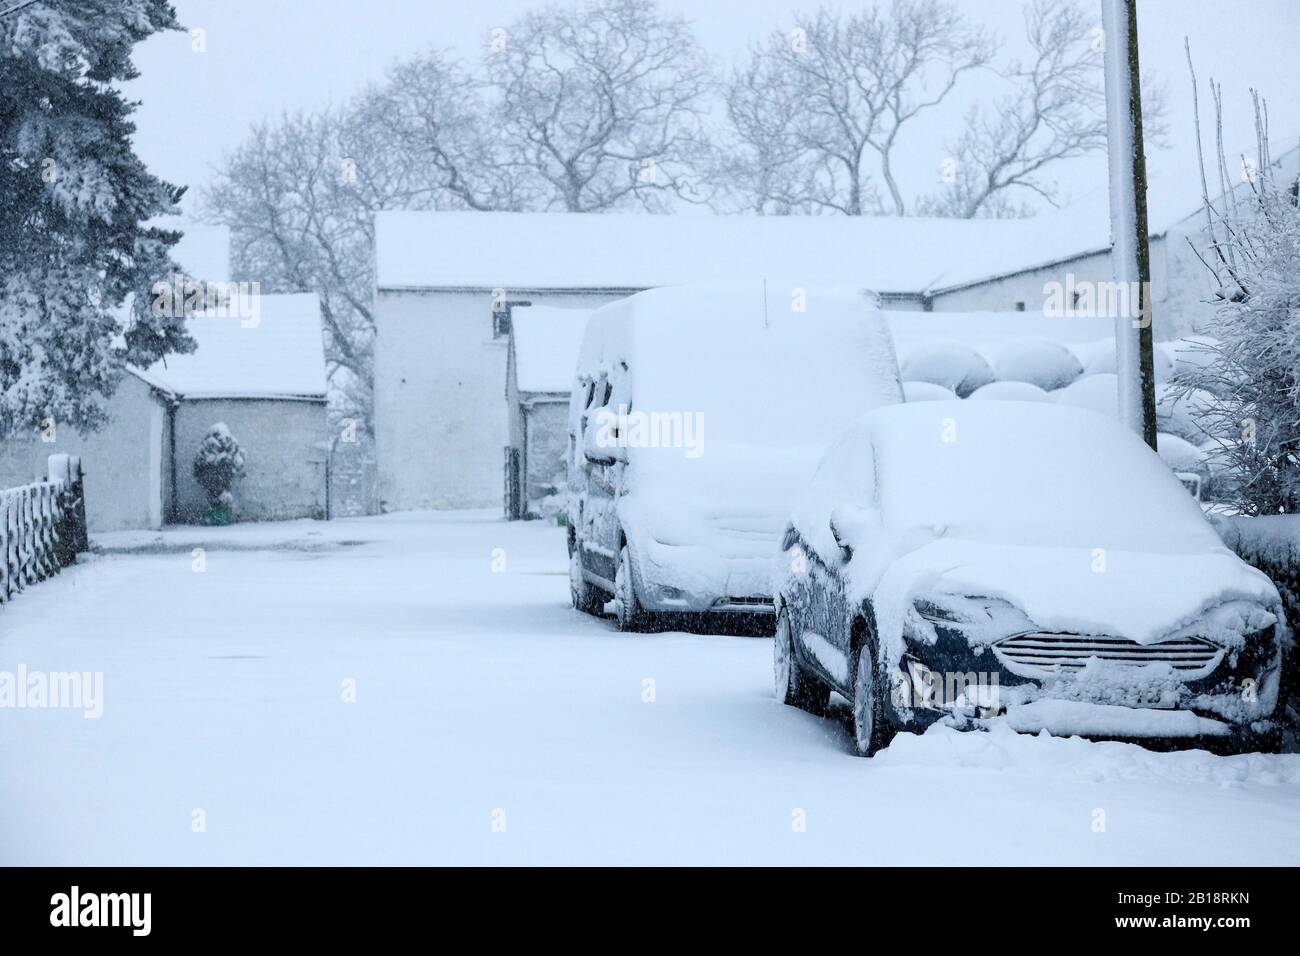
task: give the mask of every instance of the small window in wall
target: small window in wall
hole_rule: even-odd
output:
[[[1024,300],[1015,302],[1015,312],[1026,312],[1026,304]]]
[[[515,300],[494,300],[492,313],[493,325],[493,339],[502,338],[509,335],[511,328],[511,312],[514,307],[524,307],[532,305],[531,301]]]

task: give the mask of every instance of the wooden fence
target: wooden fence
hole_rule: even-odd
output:
[[[0,491],[0,603],[7,603],[18,592],[57,573],[64,567],[74,562],[77,553],[88,549],[83,482],[79,457],[53,454],[49,459],[49,480]]]

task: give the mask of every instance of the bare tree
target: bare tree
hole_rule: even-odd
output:
[[[482,211],[525,208],[536,201],[524,185],[525,172],[510,161],[499,126],[493,122],[489,84],[473,75],[446,53],[435,51],[402,62],[392,67],[383,83],[366,91],[352,110],[344,135],[356,142],[355,151],[362,152],[364,144],[382,145],[382,162],[367,165],[367,169],[404,183],[404,189],[361,190],[361,195],[370,195],[410,207],[457,208]]]
[[[334,415],[357,418],[371,428],[370,403],[374,325],[372,309],[374,213],[387,209],[507,209],[520,207],[518,185],[499,153],[475,85],[458,64],[435,51],[393,67],[384,83],[367,90],[345,109],[289,116],[253,128],[248,139],[227,157],[203,200],[207,219],[231,228],[233,278],[260,281],[268,292],[317,292],[321,297]]]
[[[1216,316],[1206,331],[1214,336],[1203,343],[1203,357],[1175,380],[1193,401],[1200,397],[1200,425],[1212,439],[1204,446],[1218,470],[1215,494],[1249,516],[1300,512],[1300,363],[1295,345],[1300,339],[1300,204],[1294,153],[1283,162],[1272,159],[1267,105],[1256,91],[1251,91],[1256,137],[1254,154],[1229,157],[1223,142],[1223,103],[1221,86],[1210,80],[1215,136],[1210,155],[1213,173],[1207,174],[1194,69],[1192,75],[1205,224],[1201,234],[1187,240],[1215,281]]]
[[[747,66],[737,70],[726,92],[726,106],[734,141],[718,150],[711,176],[722,190],[740,194],[741,204],[758,213],[792,214],[820,212],[821,183],[834,177],[835,170],[826,168],[825,157],[806,147],[804,102],[796,85],[786,82],[786,73],[771,58],[755,56]],[[868,182],[858,187],[869,192],[856,198],[859,207],[874,206],[879,198]],[[862,184],[861,177],[848,177]]]
[[[1014,62],[1003,73],[1012,89],[988,106],[974,105],[969,112],[964,133],[950,146],[951,158],[944,171],[947,185],[937,194],[919,202],[920,212],[964,218],[1028,215],[1033,195],[1056,206],[1058,189],[1045,175],[1055,163],[1105,150],[1107,139],[1102,78],[1103,35],[1093,18],[1072,0],[1034,0],[1025,10],[1025,33],[1031,52],[1028,62]],[[1164,89],[1146,82],[1142,96],[1145,140],[1158,143],[1164,136]]]
[[[496,128],[508,152],[505,167],[519,174],[540,207],[586,213],[636,205],[661,211],[674,196],[698,202],[697,173],[705,149],[701,117],[711,85],[709,67],[685,19],[660,12],[651,0],[596,0],[578,6],[550,7],[530,13],[490,37],[485,55],[485,70],[494,89]]]
[[[375,198],[364,194],[390,185],[375,181],[375,173],[363,157],[348,156],[343,147],[344,116],[335,112],[318,115],[292,115],[254,127],[248,139],[227,159],[203,199],[208,220],[231,228],[232,279],[260,281],[265,292],[314,292],[320,294],[332,390],[346,413],[369,422],[369,389],[373,336],[373,317],[370,303],[372,219],[364,214]]]
[[[902,216],[908,208],[893,167],[895,149],[904,130],[921,115],[945,101],[963,75],[990,62],[996,46],[984,30],[967,22],[954,4],[932,0],[896,0],[887,12],[878,7],[849,16],[823,7],[812,17],[799,17],[791,33],[773,33],[764,45],[752,51],[749,64],[735,72],[726,92],[736,157],[726,168],[753,209],[774,212],[830,212],[854,215],[888,212]],[[883,199],[876,184],[877,175],[885,190]]]

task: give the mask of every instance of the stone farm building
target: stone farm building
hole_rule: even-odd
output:
[[[585,310],[525,306],[512,309],[507,361],[506,390],[509,444],[505,466],[505,512],[509,518],[538,517],[557,505],[548,499],[564,487],[568,431],[567,418],[575,367],[589,312]]]
[[[794,288],[822,283],[857,286],[878,292],[886,309],[917,312],[1042,312],[1052,283],[1069,290],[1112,281],[1106,216],[1067,210],[1026,220],[968,220],[880,217],[786,217],[609,215],[454,212],[385,212],[376,216],[376,347],[374,390],[378,494],[381,510],[491,507],[501,502],[503,476],[519,446],[519,403],[501,403],[510,351],[511,315],[522,306],[587,310],[647,288],[691,282],[761,277]],[[1200,212],[1176,218],[1152,236],[1153,297],[1157,335],[1166,338],[1186,332],[1212,314],[1205,301],[1213,291],[1211,279],[1185,241],[1199,233]]]
[[[271,520],[327,516],[327,457],[326,384],[319,301],[316,295],[268,295],[260,297],[260,319],[196,315],[188,324],[199,349],[191,355],[174,355],[146,370],[128,368],[108,404],[109,421],[101,431],[84,435],[57,422],[45,433],[9,440],[0,454],[0,486],[15,486],[45,473],[47,456],[58,451],[82,456],[88,519],[91,531],[159,528],[165,523],[195,522],[209,505],[192,474],[192,462],[200,442],[213,423],[225,422],[246,453],[246,474],[234,490],[237,520]]]

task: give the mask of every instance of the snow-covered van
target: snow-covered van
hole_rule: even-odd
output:
[[[622,629],[637,629],[648,612],[723,612],[771,615],[771,567],[790,506],[811,477],[826,446],[849,422],[872,408],[903,401],[891,337],[874,295],[860,291],[755,281],[656,288],[608,305],[592,313],[582,345],[570,410],[569,515],[570,580],[574,606],[589,613],[613,613]]]

